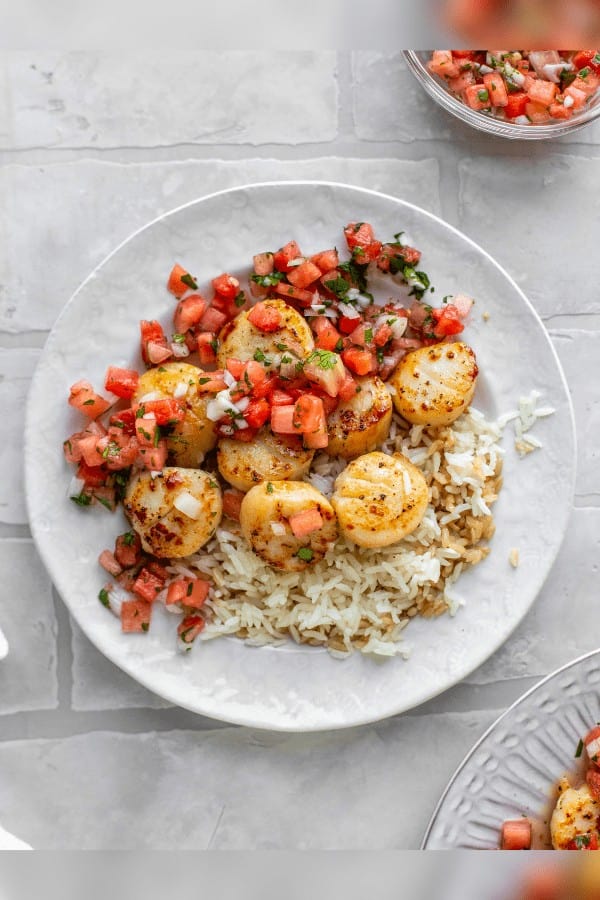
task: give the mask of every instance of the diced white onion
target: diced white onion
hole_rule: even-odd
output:
[[[153,391],[155,392],[150,392],[142,396],[137,402],[140,403],[151,402],[157,400],[162,399],[160,392]]]
[[[510,81],[514,83],[516,86],[521,87],[525,84],[525,75],[519,71],[515,70],[510,76]]]
[[[173,342],[170,346],[174,357],[180,359],[188,357],[190,355],[190,351],[188,347],[185,343]]]
[[[574,66],[570,63],[563,63],[546,64],[543,68],[543,73],[549,81],[558,84],[560,81],[560,75],[565,70],[571,70]]]
[[[495,70],[491,66],[482,64],[480,67],[479,71],[483,74],[492,74]]]
[[[339,310],[344,317],[351,319],[360,319],[360,314],[354,307],[349,304],[342,302],[341,301],[338,305]]]
[[[301,257],[294,258],[296,259],[287,262],[288,269],[290,267],[294,267],[299,266],[305,262],[305,258]]]
[[[338,314],[337,313],[332,307],[327,307],[324,312],[323,315],[328,318],[332,319],[336,319]]]
[[[246,419],[241,418],[241,419],[236,420],[234,429],[232,430],[244,430],[248,428],[248,423],[244,420]]]
[[[574,104],[574,100],[572,96],[568,95],[564,98],[564,104],[565,108],[571,108]]]
[[[520,116],[519,116],[514,119],[514,123],[520,125],[529,125],[530,121],[527,116],[523,115],[522,115]]]
[[[176,497],[173,503],[174,507],[189,518],[196,520],[200,518],[202,511],[202,503],[190,493],[187,491],[181,491]]]
[[[395,357],[389,356],[384,356],[383,358],[383,362],[385,367],[391,367],[396,365],[397,361]]]
[[[236,404],[237,410],[240,412],[244,412],[250,404],[250,399],[247,397],[242,397]]]
[[[234,429],[232,426],[228,425],[223,425],[220,429],[221,433],[226,436],[230,436],[234,434]]]
[[[142,417],[143,421],[153,422],[157,421],[156,420],[156,415],[152,412],[148,413],[145,413]]]
[[[159,470],[152,470],[151,472],[150,470],[150,475],[153,480],[161,476],[163,471]]]
[[[326,308],[324,305],[316,306],[312,305],[304,310],[304,315],[307,317],[314,317],[326,314]]]
[[[236,380],[229,370],[225,369],[223,375],[223,379],[227,387],[232,387],[236,384]]]
[[[286,529],[284,525],[278,522],[271,522],[271,529],[274,534],[278,536],[282,536],[286,534]]]
[[[82,492],[85,486],[85,481],[79,478],[75,475],[71,480],[68,487],[68,497],[78,497]]]
[[[282,378],[287,379],[293,379],[296,375],[296,360],[288,363],[281,363],[280,370],[280,374]]]
[[[188,388],[188,384],[185,382],[179,382],[176,387],[173,393],[173,397],[176,399],[181,399],[187,395]]]
[[[398,317],[390,326],[392,330],[393,338],[397,340],[403,336],[408,326],[408,319],[404,317]]]

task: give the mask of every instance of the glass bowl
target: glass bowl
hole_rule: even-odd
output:
[[[527,140],[538,140],[551,139],[569,134],[594,121],[600,114],[600,89],[584,108],[570,119],[543,124],[520,125],[496,118],[492,115],[473,110],[452,95],[442,81],[428,71],[426,64],[431,57],[431,51],[419,51],[405,50],[404,55],[409,69],[429,95],[450,114],[475,128],[488,134],[512,139]]]

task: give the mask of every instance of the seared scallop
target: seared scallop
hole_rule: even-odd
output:
[[[600,803],[594,799],[587,784],[578,789],[571,787],[569,782],[565,777],[559,785],[561,792],[551,818],[550,829],[553,848],[559,850],[568,849],[568,845],[578,838],[584,848],[587,840],[586,836],[598,835],[598,821],[600,814]]]
[[[349,400],[340,403],[337,408],[328,418],[329,444],[325,451],[331,456],[352,459],[362,454],[369,453],[382,444],[388,436],[392,417],[392,400],[389,392],[382,381],[376,375],[356,379],[360,390]]]
[[[202,470],[167,467],[158,475],[153,477],[148,471],[131,478],[124,502],[125,510],[135,530],[140,536],[144,550],[160,558],[185,557],[198,551],[213,535],[222,518],[222,500],[220,487],[212,476]]]
[[[478,370],[474,352],[467,344],[456,342],[437,344],[410,352],[400,362],[390,380],[394,392],[393,396],[394,404],[399,414],[410,423],[419,425],[443,426],[452,424],[468,407],[474,395]]]
[[[258,351],[266,356],[268,362],[269,354],[280,356],[287,350],[301,361],[314,349],[313,335],[304,317],[281,299],[268,299],[263,302],[263,306],[278,313],[280,324],[275,330],[266,332],[256,327],[250,320],[251,310],[244,311],[222,329],[219,335],[219,347],[217,358],[219,367],[224,368],[228,359],[232,358],[245,361],[253,358]]]
[[[268,428],[263,428],[251,442],[243,442],[232,439],[222,439],[219,443],[217,459],[220,473],[226,481],[234,487],[245,492],[266,480],[300,480],[308,473],[314,454],[313,450],[304,449],[300,439],[292,435],[288,436],[275,434]]]
[[[217,440],[216,424],[207,418],[206,411],[209,396],[198,394],[199,378],[205,374],[196,366],[180,362],[171,362],[149,370],[140,377],[139,385],[133,400],[136,404],[145,397],[156,399],[177,398],[185,405],[185,418],[174,426],[167,440],[169,452],[174,462],[181,466],[192,468],[201,465],[205,455],[214,448]]]
[[[379,548],[397,543],[416,529],[424,517],[429,501],[429,492],[424,476],[407,458],[399,454],[391,456],[378,451],[360,457],[349,464],[336,480],[334,493],[331,501],[337,515],[340,530],[346,538],[362,547]]]
[[[327,550],[337,537],[337,527],[335,513],[329,501],[318,491],[307,483],[287,481],[267,481],[252,488],[242,500],[240,515],[242,533],[256,554],[273,568],[288,571],[301,571],[323,558]]]

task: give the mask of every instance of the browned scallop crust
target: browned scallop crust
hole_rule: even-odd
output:
[[[388,436],[392,418],[392,399],[384,383],[376,375],[357,379],[360,390],[352,399],[340,403],[337,408],[328,418],[329,444],[325,451],[331,456],[352,459],[362,454],[369,453],[382,444]]]
[[[281,299],[269,299],[262,302],[266,307],[278,311],[282,325],[276,331],[267,333],[260,330],[249,321],[250,310],[241,313],[224,327],[219,334],[219,348],[217,354],[217,363],[220,368],[224,368],[228,359],[232,358],[243,361],[252,359],[257,350],[268,356],[270,354],[280,354],[286,350],[290,352],[300,359],[304,359],[314,348],[314,339],[310,328],[303,316]]]
[[[219,470],[224,479],[234,487],[245,492],[267,479],[275,481],[284,480],[300,480],[309,472],[315,451],[305,449],[299,437],[273,434],[269,427],[264,427],[251,442],[246,443],[227,438],[220,441],[217,455]]]
[[[437,426],[450,425],[467,409],[474,395],[478,373],[478,368],[474,351],[463,342],[437,344],[410,352],[400,362],[390,380],[394,390],[393,403],[400,415],[412,424]]]

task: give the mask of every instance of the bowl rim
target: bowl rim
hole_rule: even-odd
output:
[[[550,139],[567,135],[584,127],[600,116],[600,103],[593,107],[589,106],[578,116],[563,123],[559,122],[544,124],[520,125],[491,117],[468,107],[450,93],[437,78],[431,75],[417,53],[426,51],[402,50],[403,54],[409,70],[429,95],[433,99],[449,113],[463,122],[484,133],[515,140],[535,140]]]

